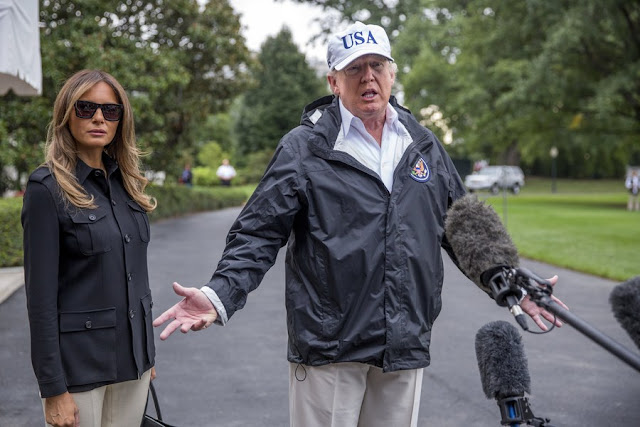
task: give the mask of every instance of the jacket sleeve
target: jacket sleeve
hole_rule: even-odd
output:
[[[451,159],[440,142],[438,140],[438,146],[442,155],[444,164],[449,172],[449,188],[447,206],[448,210],[454,202],[466,194],[466,189]],[[457,258],[447,238],[445,233],[442,240],[441,246],[447,253],[451,259],[461,272],[466,275],[466,273],[461,269]]]
[[[279,249],[286,244],[292,229],[295,216],[300,209],[298,177],[301,169],[292,148],[283,141],[279,145],[264,175],[255,191],[232,226],[228,235],[225,249],[216,270],[207,286],[215,291],[223,305],[229,318],[246,303],[247,294],[258,287],[264,275],[275,262]]]
[[[41,397],[45,398],[57,395],[67,391],[63,367],[60,354],[57,299],[58,293],[59,225],[58,216],[55,202],[48,188],[40,182],[30,181],[25,192],[21,217],[23,230],[25,285],[31,340],[31,355],[33,368],[39,385]]]

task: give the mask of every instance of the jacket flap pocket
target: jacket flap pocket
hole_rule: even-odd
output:
[[[105,309],[77,312],[61,312],[59,318],[59,324],[60,332],[69,332],[82,331],[94,329],[111,328],[115,327],[116,323],[116,314],[115,307]]]
[[[144,310],[144,314],[147,315],[151,312],[151,308],[153,307],[153,302],[151,296],[151,294],[148,294],[141,298],[141,302]]]
[[[146,213],[146,212],[138,203],[133,200],[128,200],[127,203],[130,208],[137,211],[141,212]]]
[[[105,217],[108,213],[104,210],[94,209],[92,210],[78,210],[72,213],[71,216],[72,221],[77,224],[89,224],[94,223]]]

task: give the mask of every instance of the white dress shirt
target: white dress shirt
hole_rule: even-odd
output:
[[[405,127],[398,119],[398,114],[391,105],[387,103],[385,122],[383,128],[381,145],[368,133],[361,119],[355,116],[348,110],[344,106],[340,98],[339,104],[342,121],[341,129],[333,149],[348,153],[364,166],[370,169],[379,176],[390,193],[392,189],[394,172],[407,147],[412,143],[412,139]]]

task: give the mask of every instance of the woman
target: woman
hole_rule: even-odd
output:
[[[147,250],[150,234],[147,213],[155,209],[155,201],[143,192],[147,182],[139,169],[139,154],[136,144],[132,109],[124,89],[110,74],[97,70],[82,70],[68,79],[57,96],[45,146],[45,163],[31,174],[24,197],[22,220],[24,231],[24,262],[28,312],[30,325],[32,362],[42,398],[46,424],[57,426],[127,426],[140,425],[146,403],[149,380],[155,377],[154,364],[155,351],[152,326],[152,300],[148,281]]]

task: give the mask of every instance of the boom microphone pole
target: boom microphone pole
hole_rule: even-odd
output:
[[[566,323],[572,326],[577,330],[626,363],[640,373],[640,356],[632,352],[622,345],[595,328],[585,321],[560,305],[555,302],[551,297],[552,291],[552,285],[546,280],[541,278],[526,268],[520,267],[515,269],[518,282],[527,292],[532,301],[556,316]]]
[[[455,201],[449,209],[445,223],[446,236],[457,258],[457,264],[467,277],[493,298],[499,305],[508,307],[516,320],[524,330],[528,330],[523,313],[519,303],[525,289],[533,302],[556,316],[640,372],[640,357],[598,330],[554,301],[551,296],[553,289],[550,283],[524,268],[518,267],[519,261],[517,250],[504,226],[493,209],[477,199],[474,195],[468,194]],[[626,326],[636,325],[627,316],[623,318]],[[636,300],[640,299],[636,286],[631,288]],[[619,308],[619,312],[625,315],[628,310]],[[630,292],[624,287],[623,293]],[[636,332],[632,337],[639,337]]]

